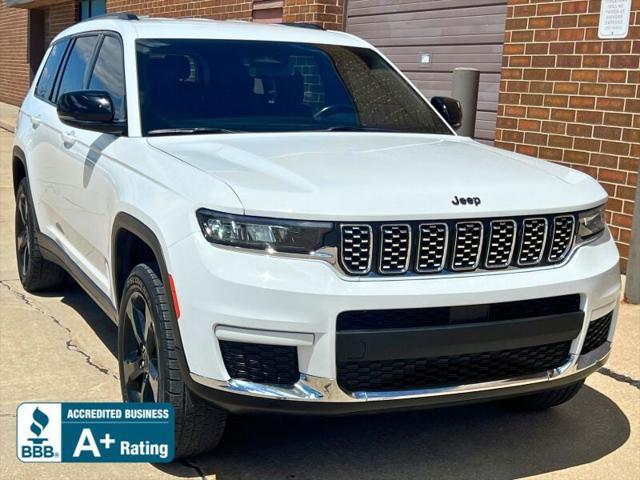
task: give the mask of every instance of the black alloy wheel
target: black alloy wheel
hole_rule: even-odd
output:
[[[160,372],[159,366],[158,343],[151,310],[141,292],[134,292],[129,296],[125,310],[122,366],[127,398],[131,402],[157,402],[159,398]]]
[[[18,267],[21,278],[27,278],[31,262],[31,248],[30,246],[33,233],[31,230],[30,224],[28,198],[24,189],[20,189],[16,201],[16,223],[15,227],[16,243],[16,251]]]

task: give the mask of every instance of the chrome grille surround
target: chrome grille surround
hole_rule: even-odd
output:
[[[571,250],[574,241],[575,225],[576,224],[575,219],[572,215],[556,216],[553,221],[551,238],[552,238],[547,259],[551,262],[555,263],[563,260]]]
[[[347,273],[354,275],[367,275],[371,270],[373,248],[372,250],[373,237],[371,226],[364,224],[347,224],[341,226],[341,231],[340,254],[341,264]]]
[[[416,264],[415,268],[416,272],[421,273],[439,272],[444,269],[447,258],[449,229],[447,223],[427,223],[419,225],[418,251],[416,257]]]
[[[548,223],[547,218],[539,217],[537,218],[527,218],[523,220],[521,237],[517,262],[519,266],[537,265],[543,257],[548,230]]]
[[[483,226],[482,222],[474,221],[468,222],[458,222],[455,226],[455,239],[452,254],[451,269],[455,271],[462,271],[473,270],[478,267],[482,251],[481,247],[483,238]]]
[[[485,268],[489,269],[506,268],[510,265],[513,255],[515,249],[517,228],[514,220],[509,219],[507,220],[492,220],[490,223],[485,262]]]
[[[378,272],[382,274],[394,274],[403,273],[408,270],[411,253],[411,226],[407,224],[385,224],[380,227],[380,246]]]

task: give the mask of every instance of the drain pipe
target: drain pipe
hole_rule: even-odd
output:
[[[452,97],[460,101],[463,113],[462,124],[457,133],[462,136],[469,137],[473,137],[475,132],[477,105],[480,71],[474,68],[459,67],[454,69],[453,74]]]
[[[635,201],[632,220],[631,242],[629,252],[629,257],[626,272],[626,280],[624,297],[627,302],[633,304],[640,304],[640,169],[639,167],[635,196]]]

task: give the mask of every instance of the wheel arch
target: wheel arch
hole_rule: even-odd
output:
[[[21,180],[26,177],[28,178],[27,170],[26,157],[22,149],[18,146],[14,146],[12,153],[12,178],[13,182],[14,196],[17,192],[18,186]]]
[[[111,244],[111,260],[112,278],[114,289],[114,302],[119,306],[124,284],[128,275],[135,264],[153,260],[158,266],[157,273],[165,286],[169,285],[168,281],[169,275],[161,244],[153,230],[135,217],[125,212],[119,212],[113,221]],[[171,298],[170,298],[172,309],[176,311]]]

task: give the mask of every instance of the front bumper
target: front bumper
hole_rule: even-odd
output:
[[[251,253],[236,252],[212,246],[196,233],[170,247],[170,269],[174,277],[181,310],[179,323],[190,387],[195,393],[231,410],[268,410],[348,413],[357,411],[448,404],[509,396],[552,388],[580,380],[603,364],[608,357],[616,320],[620,283],[617,249],[608,233],[595,242],[577,249],[570,260],[561,267],[522,270],[485,274],[479,273],[400,279],[365,280],[341,278],[331,266],[321,261],[272,257]],[[339,313],[352,310],[421,308],[506,302],[579,293],[585,317],[581,332],[572,342],[568,361],[560,367],[533,375],[488,382],[429,389],[374,392],[344,392],[336,383],[336,319]],[[293,387],[282,387],[231,379],[226,371],[219,346],[219,339],[262,344],[297,346],[300,379]],[[579,355],[590,322],[614,310],[607,343],[585,355]]]

